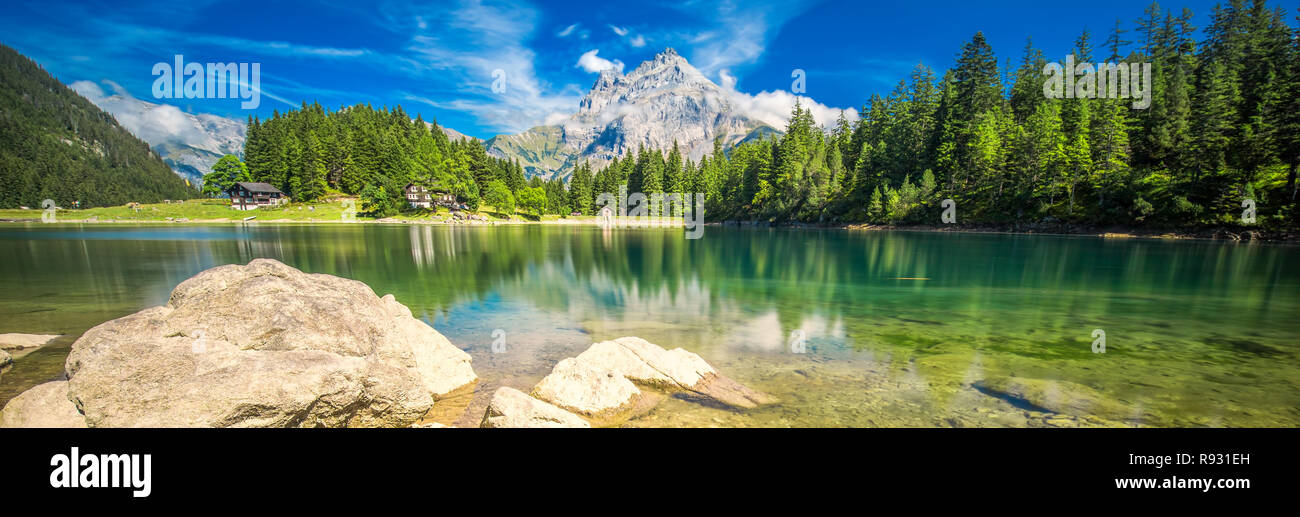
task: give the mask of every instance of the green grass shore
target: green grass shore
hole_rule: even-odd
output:
[[[490,206],[482,206],[476,211],[461,211],[459,219],[446,207],[410,211],[383,218],[370,217],[359,213],[360,200],[349,197],[333,197],[308,203],[297,202],[245,211],[233,210],[226,199],[204,199],[83,209],[59,209],[54,214],[54,223],[177,223],[186,224],[250,222],[261,223],[365,223],[499,225],[522,224],[596,225],[600,222],[596,216],[537,215],[516,213],[509,217]],[[1042,224],[963,224],[959,225],[885,224],[809,224],[788,223],[775,226],[805,228],[837,228],[851,230],[884,230],[1067,235],[1088,235],[1106,238],[1196,239],[1257,242],[1300,243],[1300,232],[1290,229],[1266,229],[1255,226],[1232,225],[1188,228],[1153,228],[1118,226],[1103,227],[1066,223]],[[43,211],[39,209],[0,209],[0,224],[42,222]],[[705,224],[729,226],[766,227],[768,223],[716,221]]]
[[[56,223],[130,223],[153,222],[196,223],[217,223],[240,222],[246,220],[263,222],[329,223],[379,222],[418,223],[521,224],[529,223],[578,224],[597,222],[594,216],[571,216],[516,214],[509,218],[488,205],[476,211],[464,211],[462,216],[473,216],[478,219],[457,218],[445,207],[413,211],[383,218],[370,217],[360,213],[360,202],[354,198],[334,198],[315,202],[303,203],[297,202],[245,211],[231,209],[227,199],[204,199],[81,209],[59,209],[53,215]],[[0,222],[42,222],[43,211],[39,209],[0,209]]]

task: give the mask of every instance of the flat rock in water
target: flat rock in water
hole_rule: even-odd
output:
[[[48,343],[61,336],[59,335],[27,334],[20,333],[6,333],[0,335],[0,350],[18,350],[30,348],[37,348]]]
[[[532,390],[532,395],[540,399],[569,410],[593,416],[611,413],[633,405],[642,392],[630,381],[616,370],[602,370],[572,358],[566,358],[558,363],[549,374],[540,381]]]
[[[434,405],[434,398],[476,380],[469,356],[428,325],[412,317],[410,311],[390,295],[381,298],[361,282],[320,274],[307,274],[274,260],[256,259],[245,266],[230,265],[209,269],[179,284],[166,304],[93,327],[74,343],[66,363],[69,397],[82,410],[90,427],[408,427]]]
[[[27,390],[9,401],[0,412],[0,428],[87,428],[85,419],[68,397],[68,381],[56,381],[42,384]]]
[[[752,408],[766,404],[775,403],[775,399],[769,395],[752,389],[722,375],[713,375],[704,378],[689,390],[727,405],[746,408]]]
[[[590,424],[581,417],[554,405],[534,398],[516,389],[508,387],[501,387],[494,394],[486,411],[480,427],[487,428],[589,428]]]
[[[680,348],[667,350],[638,337],[624,337],[594,344],[577,357],[563,360],[533,390],[533,396],[567,409],[591,416],[607,416],[635,406],[645,395],[637,385],[669,391],[686,391],[728,406],[750,408],[775,401],[772,397],[744,386],[720,374],[699,356]]]

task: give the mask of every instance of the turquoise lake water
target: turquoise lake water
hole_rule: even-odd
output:
[[[476,424],[487,395],[500,384],[527,390],[560,359],[578,354],[594,341],[630,335],[697,352],[725,374],[777,397],[780,403],[748,412],[706,407],[673,397],[625,426],[1297,426],[1300,419],[1300,247],[1063,236],[708,227],[702,239],[684,240],[680,229],[603,230],[585,226],[454,227],[423,225],[30,225],[0,225],[0,332],[58,333],[63,339],[19,358],[0,379],[0,403],[35,384],[60,377],[70,342],[91,326],[165,302],[173,286],[205,268],[269,256],[309,272],[327,273],[364,281],[380,295],[390,293],[472,355],[481,380],[475,392],[439,405],[437,419],[463,425]],[[980,380],[1036,386],[1038,394],[1019,397],[980,388]],[[1106,353],[1093,353],[1094,333],[1105,332]],[[494,333],[504,333],[506,350],[493,354]]]

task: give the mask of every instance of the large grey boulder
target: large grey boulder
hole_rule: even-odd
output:
[[[516,389],[508,387],[501,387],[493,395],[480,426],[484,428],[589,428],[590,424],[579,416],[548,403],[535,399]]]
[[[24,392],[9,401],[0,412],[0,428],[87,428],[85,419],[68,397],[68,383],[64,381],[55,381],[39,385]]]
[[[410,426],[432,407],[435,398],[476,380],[469,357],[389,295],[381,298],[361,282],[320,274],[307,274],[274,260],[256,259],[245,266],[229,265],[209,269],[178,285],[165,306],[151,308],[92,328],[74,343],[66,364],[69,397],[82,410],[90,427],[225,427]]]
[[[699,356],[680,348],[667,350],[638,337],[625,337],[594,344],[577,357],[560,361],[546,377],[534,387],[532,395],[566,409],[592,416],[607,416],[634,406],[643,394],[639,386],[671,392],[685,391],[715,402],[734,407],[751,408],[775,401],[770,396],[748,388],[720,374]]]

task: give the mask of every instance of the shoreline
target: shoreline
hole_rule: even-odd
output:
[[[1026,224],[986,223],[955,225],[848,223],[818,223],[742,221],[729,220],[703,223],[707,226],[719,227],[867,231],[894,231],[1017,235],[1080,236],[1113,239],[1196,240],[1238,243],[1300,244],[1300,230],[1257,229],[1221,226],[1200,228],[1148,228],[1124,226],[1100,226],[1059,223],[1030,223]],[[310,219],[291,219],[285,218],[253,220],[229,219],[103,219],[97,218],[61,219],[48,225],[95,224],[217,225],[226,224],[314,224],[335,225],[359,224],[486,226],[548,225],[569,226],[600,226],[600,221],[594,216],[569,217],[536,220],[522,219],[497,219],[413,218],[389,217],[377,219],[358,217],[354,220]],[[39,217],[29,218],[0,218],[0,225],[26,225],[44,223]],[[657,224],[646,228],[680,227],[681,222],[670,224]],[[635,229],[640,227],[627,225],[621,229]]]

